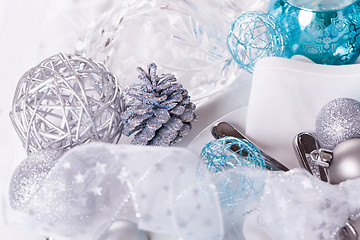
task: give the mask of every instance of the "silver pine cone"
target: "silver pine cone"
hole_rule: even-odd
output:
[[[148,66],[147,72],[141,68],[136,68],[140,72],[139,79],[143,82],[140,84],[134,84],[128,87],[124,91],[124,95],[126,108],[121,116],[124,123],[123,134],[129,136],[136,133],[132,141],[132,144],[163,146],[170,146],[177,142],[191,130],[191,122],[198,120],[194,111],[196,106],[191,102],[186,89],[180,84],[176,82],[177,80],[173,74],[163,74],[160,76],[156,75],[157,65],[153,63]]]

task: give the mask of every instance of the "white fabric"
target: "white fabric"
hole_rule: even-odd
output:
[[[324,105],[335,98],[344,97],[348,97],[360,100],[360,65],[345,65],[339,66],[321,65],[306,61],[302,58],[289,59],[281,58],[264,58],[257,63],[254,71],[253,80],[248,109],[246,132],[247,136],[266,152],[270,155],[278,160],[289,168],[293,168],[300,167],[292,147],[294,138],[298,133],[306,131],[315,132],[315,122],[317,114]]]
[[[308,172],[303,169],[296,169],[286,172],[268,172],[265,187],[258,208],[253,212],[251,225],[245,225],[245,230],[247,239],[256,240],[263,240],[267,239],[278,240],[296,240],[319,239],[333,240],[338,239],[336,235],[339,229],[346,224],[347,219],[350,215],[359,211],[359,203],[360,191],[355,190],[359,184],[360,179],[349,180],[338,185],[332,185],[315,178]]]
[[[197,167],[201,158],[185,148],[135,146],[123,144],[119,145],[103,143],[89,143],[73,148],[64,154],[50,171],[38,189],[24,205],[19,210],[28,212],[39,228],[39,232],[52,236],[56,239],[102,240],[103,226],[113,221],[126,219],[138,223],[139,228],[144,230],[182,237],[187,240],[221,240],[224,233],[223,221],[221,205],[217,199],[215,189],[210,180],[211,174],[207,171],[203,180],[197,181]],[[32,170],[21,164],[22,174]],[[200,186],[206,187],[208,196],[203,195]]]

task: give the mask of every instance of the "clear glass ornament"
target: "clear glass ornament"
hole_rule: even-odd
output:
[[[193,7],[182,1],[177,1],[154,4],[145,0],[138,4],[130,4],[126,7],[114,9],[105,14],[102,18],[90,26],[83,42],[83,48],[79,51],[84,55],[103,63],[116,75],[121,87],[137,82],[136,66],[144,67],[152,62],[156,62],[163,73],[173,73],[181,84],[188,90],[192,99],[195,103],[204,97],[221,89],[225,85],[222,81],[232,82],[231,80],[222,78],[223,72],[228,64],[226,60],[229,56],[225,42],[205,24],[203,19],[198,18]]]

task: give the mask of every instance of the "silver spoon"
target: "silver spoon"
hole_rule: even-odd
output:
[[[214,125],[211,130],[212,134],[213,135],[215,139],[217,139],[228,136],[231,137],[235,137],[241,139],[246,140],[253,145],[258,148],[264,158],[267,168],[267,169],[272,170],[277,170],[288,171],[289,169],[285,166],[267,154],[258,147],[253,143],[239,131],[234,127],[230,124],[226,122],[219,122]]]
[[[356,225],[359,225],[359,220],[358,222],[349,220],[345,223],[347,224],[339,231],[339,239],[342,240],[358,240],[360,239],[360,235],[358,233],[359,226]]]

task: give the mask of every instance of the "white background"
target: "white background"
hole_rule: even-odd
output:
[[[45,238],[37,235],[31,226],[15,224],[20,219],[14,219],[13,215],[9,213],[9,209],[7,203],[7,194],[9,181],[12,173],[20,161],[26,157],[25,153],[17,136],[13,128],[8,115],[11,109],[12,100],[16,85],[22,74],[33,66],[46,54],[53,54],[63,51],[68,51],[67,47],[53,51],[55,47],[46,47],[41,52],[39,49],[39,44],[46,33],[52,30],[47,24],[52,15],[60,12],[59,6],[67,6],[71,1],[56,1],[34,0],[29,1],[13,0],[0,0],[0,154],[1,158],[0,165],[0,180],[1,200],[0,211],[1,215],[0,222],[0,239],[4,240],[13,239],[24,239],[31,240],[40,239],[44,240]],[[69,39],[66,30],[59,35],[50,37],[58,37],[60,43],[65,39],[64,47]],[[60,29],[52,29],[55,31],[64,30],[53,24]],[[73,29],[69,29],[70,33],[76,29],[76,25]]]
[[[37,26],[40,26],[49,1],[38,0],[32,1],[14,1],[0,0],[0,99],[0,154],[1,158],[0,165],[0,175],[1,203],[0,213],[2,214],[0,226],[1,239],[7,240],[10,239],[26,239],[31,240],[40,239],[44,240],[44,238],[36,235],[29,229],[23,226],[11,224],[5,224],[5,221],[13,221],[8,218],[7,203],[7,193],[8,183],[12,172],[18,163],[25,157],[25,153],[11,124],[8,114],[10,111],[12,98],[17,82],[21,75],[35,63],[36,57],[37,46],[40,36],[39,32],[42,30]]]

